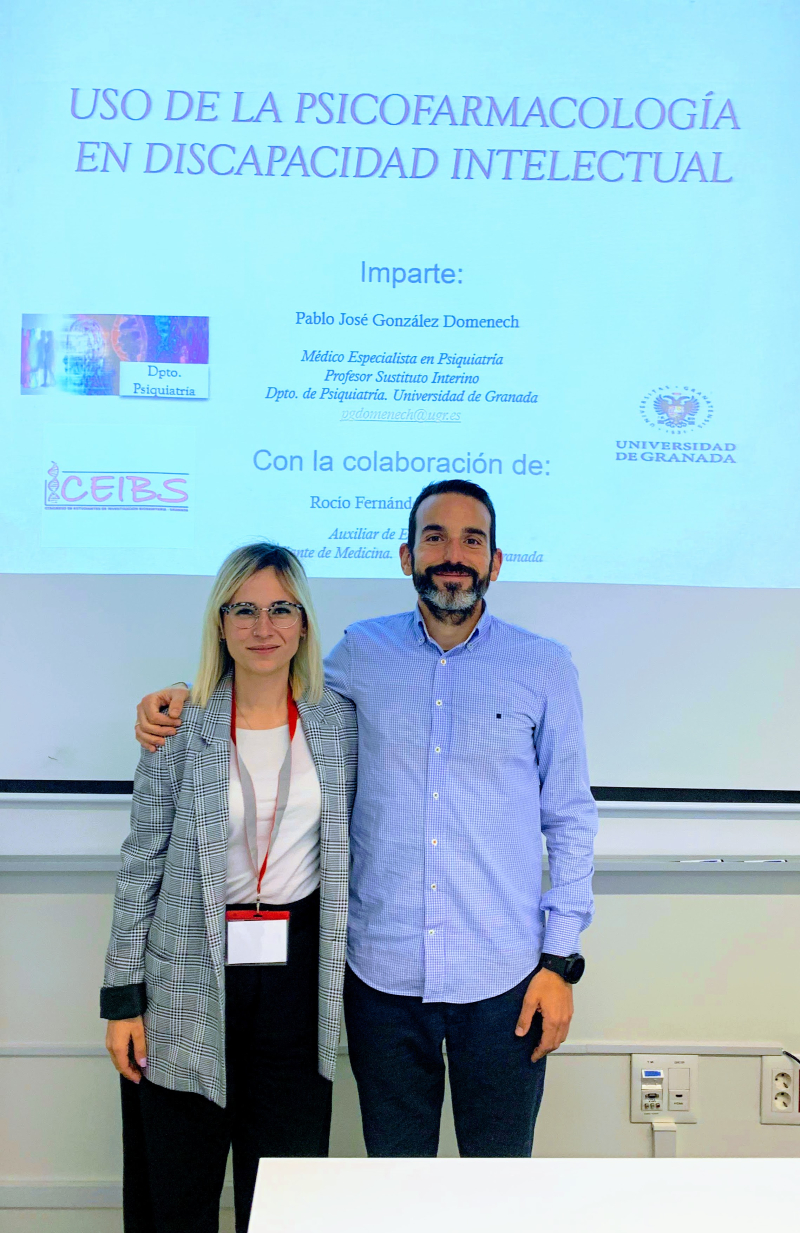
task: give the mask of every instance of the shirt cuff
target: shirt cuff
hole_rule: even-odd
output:
[[[117,1020],[135,1018],[143,1015],[147,1005],[146,988],[144,982],[135,984],[115,987],[102,987],[100,994],[100,1017],[109,1020]]]
[[[579,918],[569,915],[565,915],[550,909],[548,916],[541,952],[561,957],[566,957],[579,951],[579,941],[581,930],[581,922]]]

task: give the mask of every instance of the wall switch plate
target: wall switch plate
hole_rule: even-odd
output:
[[[696,1123],[698,1119],[699,1073],[699,1059],[697,1055],[676,1054],[632,1054],[631,1062],[630,1122],[652,1123],[666,1117],[678,1124]]]
[[[776,1125],[800,1125],[800,1069],[795,1062],[783,1055],[762,1056],[761,1089],[761,1123]]]

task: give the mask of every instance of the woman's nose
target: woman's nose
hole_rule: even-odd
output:
[[[263,635],[271,632],[273,628],[268,613],[264,610],[260,610],[258,614],[253,628],[254,632]]]

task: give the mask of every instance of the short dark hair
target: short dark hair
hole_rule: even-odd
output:
[[[454,493],[467,496],[474,499],[485,506],[490,516],[490,552],[493,557],[496,547],[496,514],[492,501],[485,489],[469,481],[457,479],[450,479],[429,484],[417,496],[410,510],[408,522],[408,546],[413,554],[416,537],[416,522],[417,512],[422,502],[430,497]]]

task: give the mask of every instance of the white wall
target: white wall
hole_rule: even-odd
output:
[[[794,875],[775,875],[770,889],[745,877],[718,881],[721,893],[693,893],[690,875],[672,875],[672,893],[648,894],[646,876],[633,873],[605,879],[616,893],[604,893],[604,875],[598,876],[597,919],[585,938],[588,972],[577,992],[572,1041],[777,1042],[797,1051],[800,1042],[800,989],[791,976],[800,924],[800,899],[792,892]],[[97,1000],[111,912],[112,874],[90,874],[65,882],[59,875],[15,874],[0,877],[0,947],[0,1203],[10,1203],[13,1187],[27,1186],[27,1202],[46,1202],[44,1187],[55,1182],[101,1198],[103,1185],[118,1184],[121,1168],[116,1076],[106,1057],[8,1057],[38,1043],[75,1048],[102,1043],[103,1025],[97,1017]],[[651,1156],[650,1129],[628,1121],[628,1057],[563,1055],[552,1057],[534,1151],[537,1156]],[[700,1122],[679,1128],[678,1154],[697,1156],[794,1156],[800,1154],[800,1127],[768,1127],[759,1125],[759,1059],[750,1057],[701,1058]],[[53,1233],[89,1233],[121,1229],[119,1211],[1,1212],[0,1227],[7,1233],[22,1229]],[[343,1157],[363,1154],[353,1082],[344,1057],[336,1084],[332,1152]],[[442,1154],[456,1154],[449,1112],[442,1135]]]
[[[5,1233],[107,1233],[121,1228],[119,1210],[68,1210],[76,1202],[117,1202],[120,1168],[116,1077],[107,1058],[91,1055],[103,1042],[96,1001],[110,922],[112,874],[26,872],[25,858],[109,867],[127,828],[125,801],[5,802],[0,813],[0,928],[0,1228]],[[603,857],[627,856],[632,871],[597,875],[597,921],[585,938],[588,972],[579,989],[571,1041],[778,1043],[800,1049],[800,991],[791,976],[800,923],[799,872],[675,872],[678,855],[800,855],[800,810],[636,808],[604,808],[598,850]],[[794,646],[800,593],[515,585],[491,592],[495,612],[567,642],[581,669],[594,783],[735,787],[795,788],[797,655]],[[28,576],[1,578],[0,633],[7,648],[6,695],[15,702],[3,710],[0,776],[32,778],[130,778],[136,760],[130,736],[133,704],[141,692],[193,670],[195,634],[209,579],[125,577],[110,579]],[[535,1147],[537,1156],[649,1156],[649,1127],[629,1124],[627,1057],[566,1054],[552,1058]],[[762,1127],[758,1121],[759,1061],[751,1057],[701,1059],[701,1120],[679,1130],[679,1155],[800,1155],[800,1128]],[[408,606],[411,596],[405,583],[314,583],[328,646],[350,619]],[[336,1085],[332,1152],[344,1156],[363,1153],[354,1088],[345,1056]],[[10,602],[23,592],[44,605],[46,624],[12,622]],[[673,854],[670,871],[635,872],[637,856]],[[442,1134],[442,1154],[456,1152],[449,1113]],[[54,1210],[1,1210],[13,1201]]]

